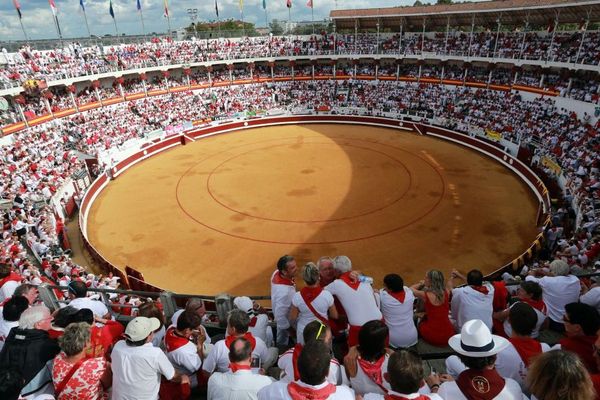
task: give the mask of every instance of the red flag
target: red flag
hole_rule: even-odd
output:
[[[13,0],[14,6],[18,14],[20,20],[21,18],[22,20],[22,15],[20,5],[18,0]]]
[[[287,0],[287,5],[286,3],[287,8],[291,8],[292,6],[292,0]]]
[[[57,12],[57,7],[54,0],[48,0],[49,2],[49,4],[52,10],[53,15],[56,16]]]
[[[307,7],[312,8],[313,8],[313,4],[312,0],[308,0],[307,3]]]

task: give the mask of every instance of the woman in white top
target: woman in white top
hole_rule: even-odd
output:
[[[380,306],[385,322],[389,329],[390,338],[389,343],[393,348],[403,348],[412,346],[416,344],[418,340],[418,333],[413,318],[413,312],[414,296],[412,292],[409,288],[404,286],[402,278],[396,274],[389,274],[384,277],[384,282],[385,288],[380,290]]]
[[[304,327],[309,323],[317,319],[321,321],[323,324],[328,325],[329,318],[338,319],[338,314],[334,304],[334,300],[331,293],[323,289],[319,284],[320,275],[318,267],[314,263],[309,262],[302,268],[302,276],[306,286],[299,291],[295,293],[292,299],[292,305],[289,316],[290,323],[297,319],[296,335],[298,343],[304,345],[303,334]]]

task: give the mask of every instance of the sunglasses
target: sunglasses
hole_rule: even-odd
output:
[[[326,325],[319,321],[320,323],[320,327],[316,335],[316,340],[319,340],[324,328],[326,328]]]

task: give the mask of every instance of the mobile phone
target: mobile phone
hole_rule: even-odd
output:
[[[261,367],[261,362],[260,357],[256,355],[252,355],[251,366],[251,368],[252,372],[257,373],[258,373]]]

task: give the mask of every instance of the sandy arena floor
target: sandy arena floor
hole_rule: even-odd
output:
[[[211,295],[223,292],[235,294],[264,295],[269,293],[269,277],[279,256],[287,253],[296,256],[300,264],[327,255],[348,255],[356,268],[375,278],[376,286],[381,286],[383,275],[392,272],[399,273],[409,285],[421,279],[428,268],[468,270],[475,267],[490,272],[520,254],[536,237],[535,221],[537,201],[526,185],[500,164],[476,152],[444,141],[390,129],[351,125],[306,124],[302,125],[261,128],[210,137],[166,152],[138,164],[119,177],[102,192],[91,209],[88,226],[89,239],[105,257],[119,267],[130,265],[143,272],[147,281],[163,288],[180,292]]]

